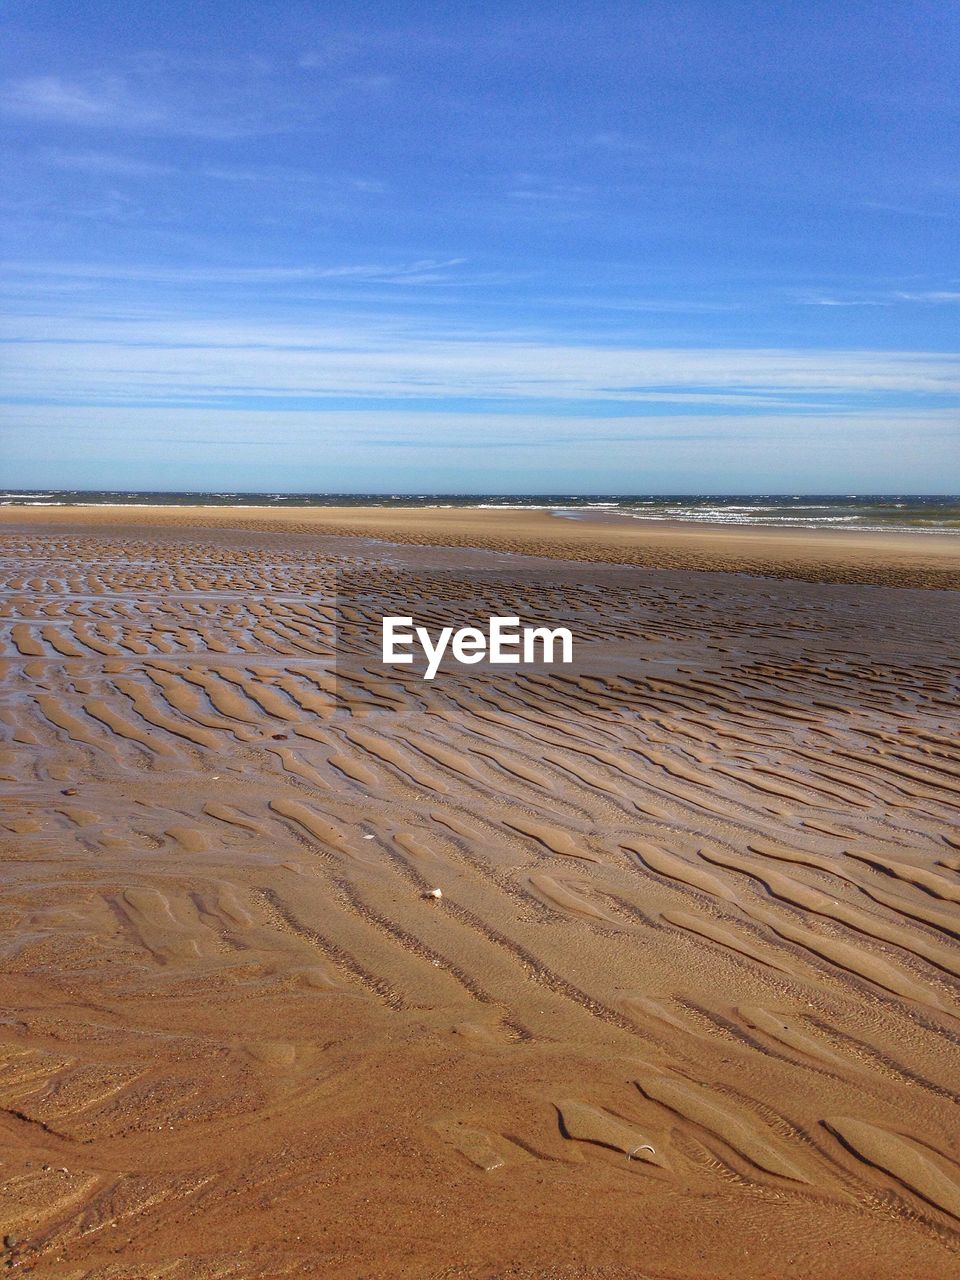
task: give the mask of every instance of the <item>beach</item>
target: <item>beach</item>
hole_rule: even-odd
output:
[[[957,638],[960,622],[960,538],[951,535],[714,527],[496,510],[96,506],[0,510],[4,918],[0,1042],[0,1225],[8,1264],[50,1280],[251,1280],[285,1276],[662,1280],[945,1277],[960,1274],[958,922],[960,847]],[[360,641],[387,612],[453,625],[494,611],[570,625],[579,657],[571,670],[467,672],[425,683],[414,670],[379,671]]]
[[[290,507],[242,506],[98,506],[8,507],[1,510],[0,525],[46,522],[110,526],[132,520],[145,527],[182,526],[186,520],[193,528],[282,531],[368,538],[406,545],[463,547],[594,563],[617,563],[649,568],[729,572],[812,581],[955,589],[960,588],[960,538],[957,534],[742,527],[724,524],[707,527],[682,521],[651,522],[593,513],[584,518],[564,518],[545,510],[424,507],[394,508],[370,506]]]

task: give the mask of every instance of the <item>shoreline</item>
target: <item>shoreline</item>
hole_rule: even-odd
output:
[[[413,514],[434,512],[531,514],[589,524],[613,522],[626,526],[633,521],[654,528],[716,530],[722,532],[827,534],[951,538],[960,538],[960,521],[955,528],[928,524],[898,524],[851,525],[840,523],[804,523],[799,520],[771,520],[701,519],[670,514],[655,515],[622,508],[610,503],[586,504],[566,503],[422,502],[406,501],[267,504],[256,502],[132,502],[0,501],[0,517],[4,511],[42,512],[143,511],[152,512],[253,512],[266,518],[272,513],[327,513],[348,512]]]
[[[119,504],[82,507],[7,507],[0,509],[0,527],[44,526],[101,528],[108,526],[184,527],[259,530],[321,536],[365,538],[402,545],[462,547],[591,563],[612,563],[654,570],[682,570],[735,573],[780,579],[955,590],[960,589],[960,540],[953,534],[925,532],[921,541],[915,532],[749,527],[674,521],[647,521],[605,512],[578,519],[558,518],[545,509],[469,508],[299,507],[135,506]]]

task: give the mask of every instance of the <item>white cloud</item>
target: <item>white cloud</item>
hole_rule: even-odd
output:
[[[572,406],[601,402],[623,405],[655,402],[705,406],[776,406],[786,413],[838,412],[841,405],[854,410],[863,398],[890,395],[960,397],[960,353],[631,347],[540,342],[511,335],[444,332],[435,336],[417,332],[399,317],[355,318],[335,324],[211,322],[165,317],[79,320],[9,317],[0,331],[17,343],[6,363],[6,394],[115,403],[128,400],[160,403],[267,396],[280,399],[333,398],[562,401]]]

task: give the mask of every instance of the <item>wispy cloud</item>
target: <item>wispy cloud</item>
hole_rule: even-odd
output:
[[[0,262],[0,270],[10,277],[21,276],[52,277],[62,280],[78,279],[83,280],[124,281],[173,285],[213,284],[258,286],[268,284],[308,283],[322,281],[346,281],[407,284],[430,282],[444,278],[445,274],[465,264],[466,259],[455,257],[443,259],[420,259],[405,263],[385,264],[360,263],[325,266],[306,265],[261,267],[160,267],[89,263],[31,262]]]
[[[586,185],[545,180],[525,176],[519,179],[506,194],[511,199],[537,202],[558,203],[566,203],[578,201],[592,192]]]
[[[125,106],[129,108],[131,104],[125,100],[121,82],[116,77],[101,82],[97,90],[64,80],[54,74],[15,80],[7,84],[0,93],[0,106],[7,113],[36,120],[87,125],[115,125]],[[134,123],[152,122],[160,118],[155,112],[144,113],[142,109],[136,112]]]
[[[260,184],[273,183],[296,184],[313,183],[318,180],[317,175],[307,170],[261,166],[257,167],[231,167],[230,166],[205,166],[198,171],[200,176],[220,181],[235,183],[253,183]]]
[[[397,76],[383,73],[367,73],[344,77],[342,82],[347,88],[357,90],[369,94],[381,94],[389,91],[397,85]]]
[[[358,32],[341,32],[327,37],[317,45],[299,54],[296,59],[296,65],[305,70],[321,69],[327,71],[355,58],[363,48],[363,40]]]
[[[337,177],[303,168],[263,164],[242,166],[215,164],[188,166],[156,161],[118,152],[92,149],[48,149],[38,154],[38,161],[57,169],[110,178],[151,178],[179,176],[192,181],[199,178],[228,183],[288,186],[321,185],[325,191],[356,193],[363,195],[383,195],[387,190],[387,184],[379,180],[347,176]]]
[[[188,102],[171,100],[154,91],[135,91],[128,77],[116,75],[97,75],[84,81],[70,80],[52,74],[11,80],[0,89],[0,111],[13,116],[51,125],[81,127],[128,132],[180,135],[219,140],[228,140],[282,131],[285,122],[275,111],[269,119],[253,110],[219,114],[200,110]]]
[[[838,297],[826,295],[816,295],[799,298],[800,305],[816,307],[839,308],[882,307],[893,305],[893,298],[874,298]]]
[[[423,316],[414,324],[399,317],[343,318],[325,323],[186,320],[170,313],[121,319],[10,317],[2,330],[16,345],[16,358],[7,362],[6,394],[105,403],[198,404],[216,402],[238,406],[263,397],[281,407],[306,400],[319,405],[341,399],[375,402],[514,404],[528,411],[538,404],[571,414],[624,413],[631,406],[672,405],[685,412],[736,408],[741,411],[777,410],[787,416],[856,413],[895,405],[960,408],[960,353],[614,346],[524,339],[510,333],[458,331],[447,323],[435,333],[426,332]],[[246,284],[265,277],[253,269],[237,277]],[[373,272],[374,268],[343,267],[325,272]]]
[[[896,295],[898,299],[904,301],[934,303],[960,303],[960,291],[952,290],[930,290],[917,292],[900,292]]]
[[[649,144],[631,135],[626,134],[620,131],[611,129],[583,135],[578,134],[574,139],[575,143],[589,149],[616,154],[624,154],[649,150]]]
[[[42,158],[48,163],[61,169],[111,177],[141,177],[168,176],[177,172],[176,166],[110,152],[91,150],[70,151],[53,150],[45,152]]]
[[[915,290],[902,289],[879,291],[875,293],[858,295],[854,294],[846,295],[826,293],[805,296],[798,299],[803,305],[825,307],[850,308],[890,307],[905,303],[924,304],[951,304],[960,303],[960,290],[945,288],[939,289]]]

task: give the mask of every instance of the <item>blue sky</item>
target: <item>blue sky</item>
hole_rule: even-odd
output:
[[[347,491],[960,492],[960,11],[955,4],[589,3],[380,4],[11,2],[4,6],[0,82],[2,138],[2,483],[13,486]]]

